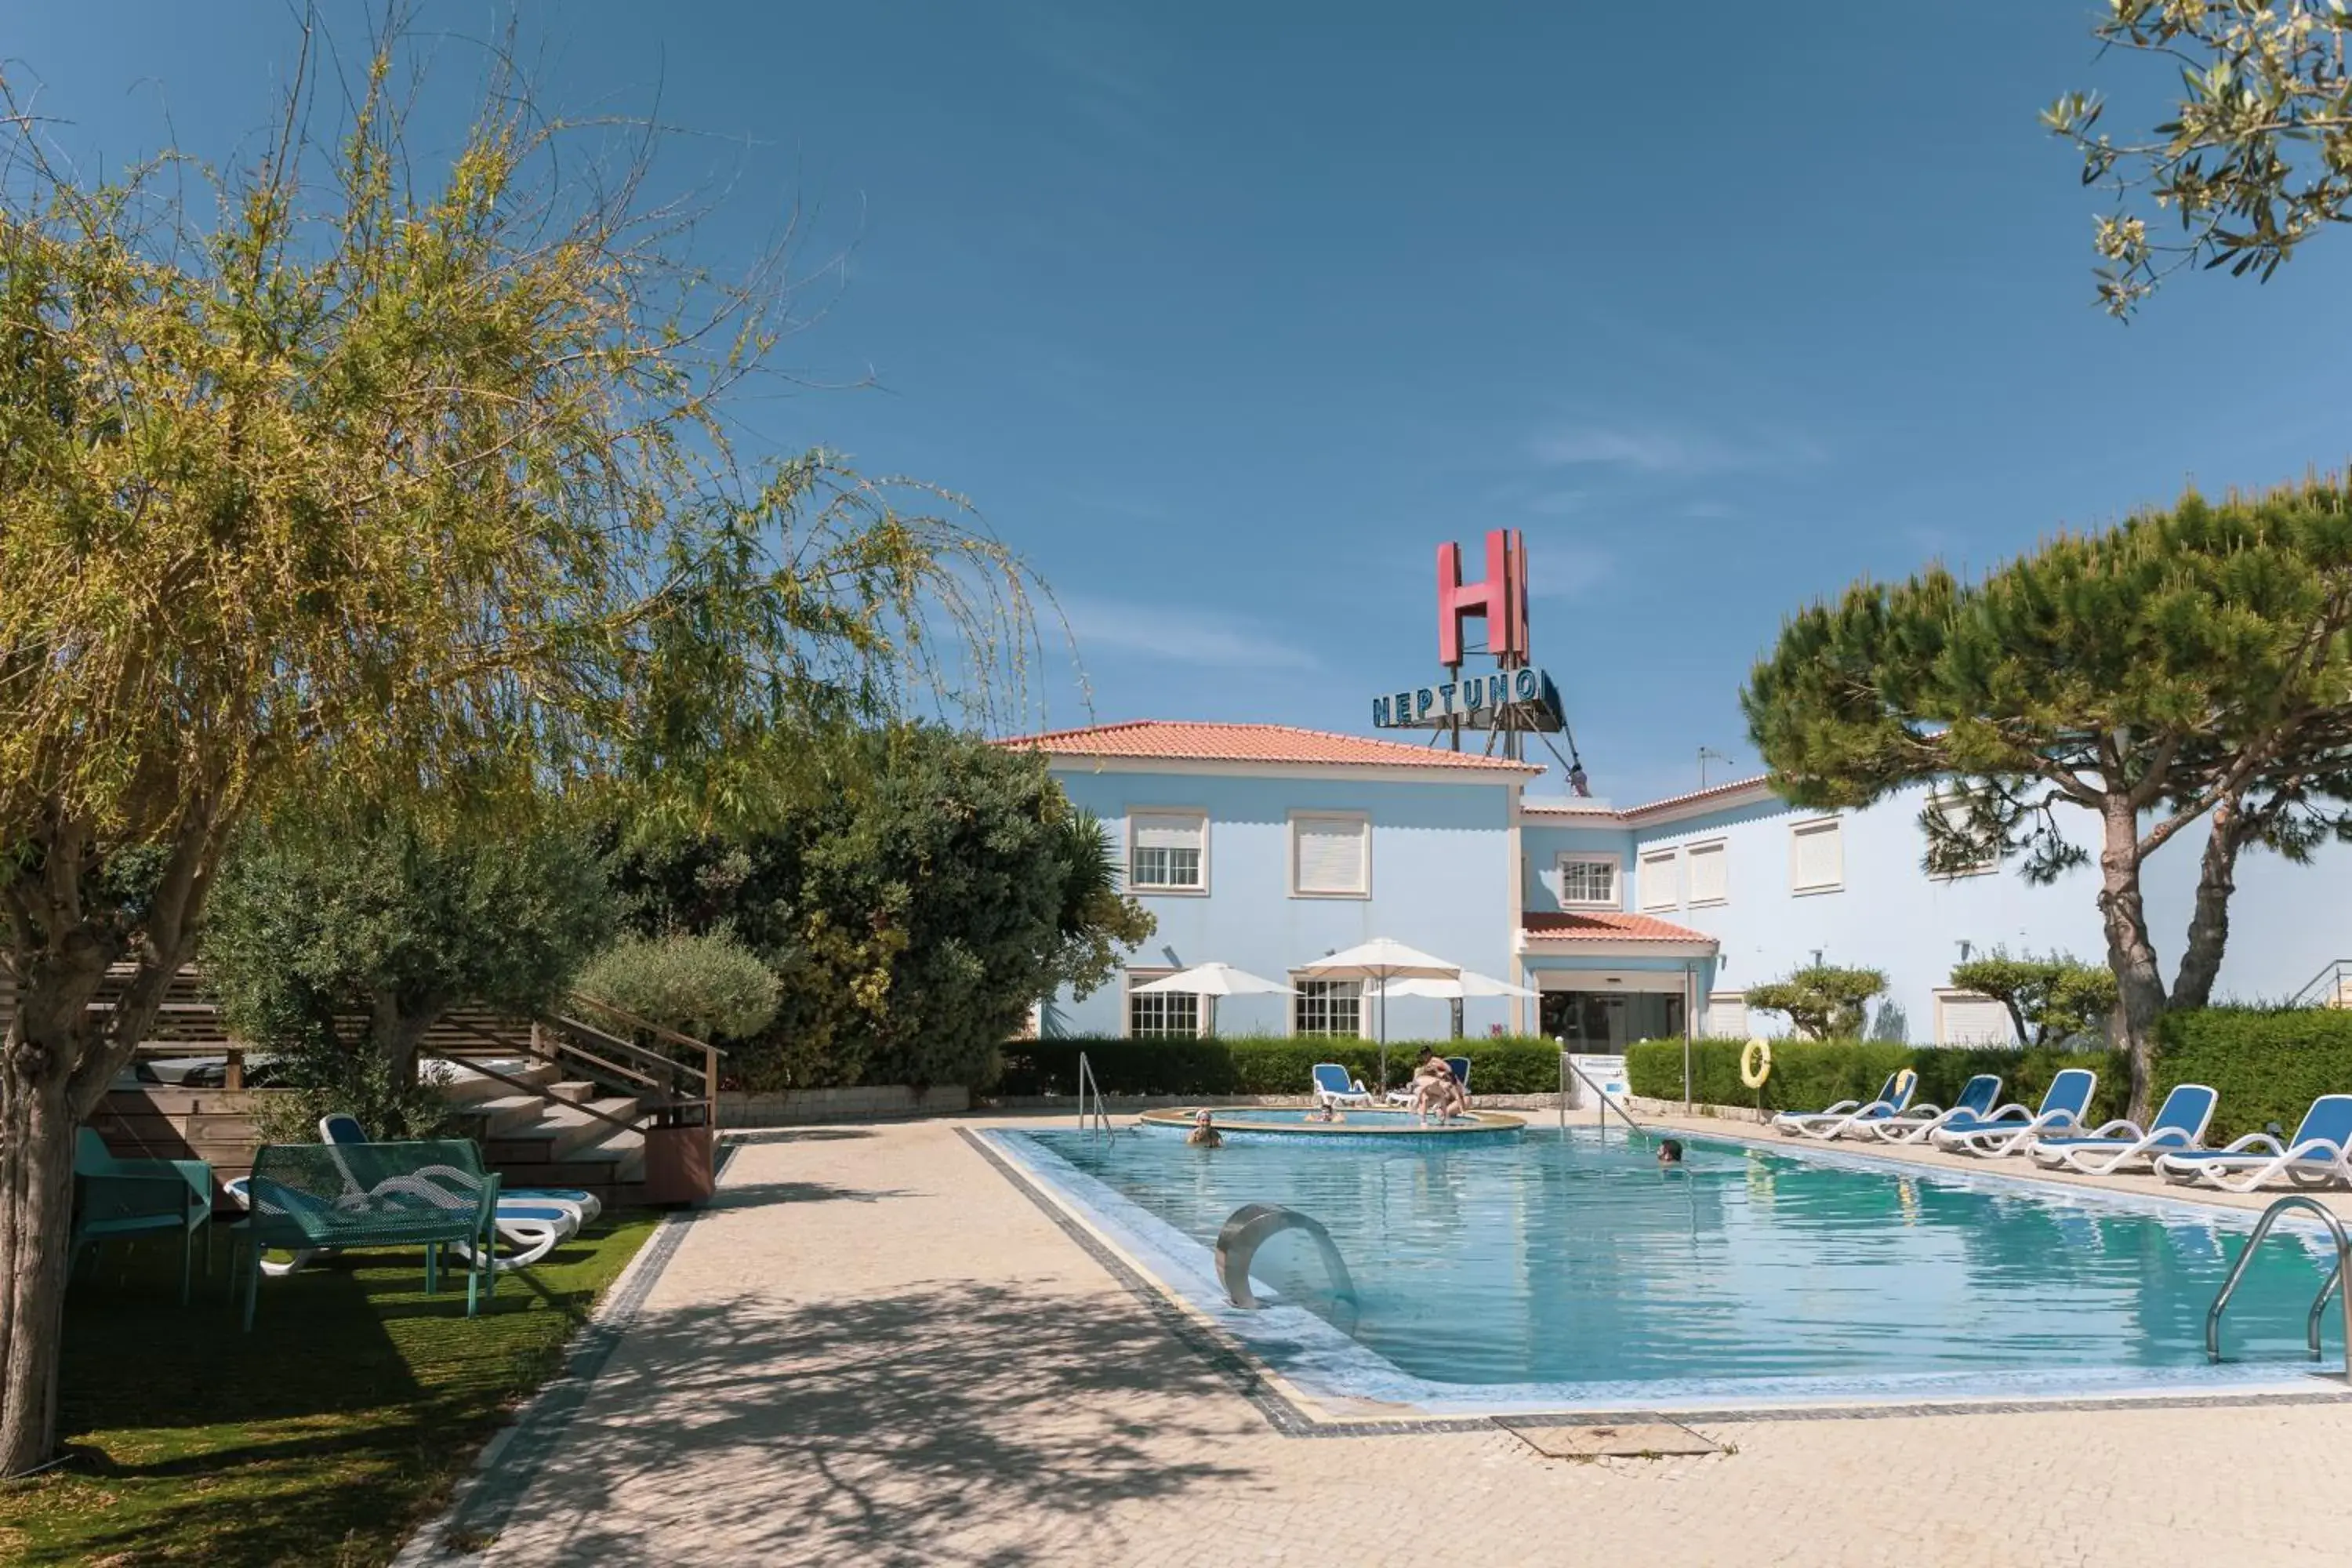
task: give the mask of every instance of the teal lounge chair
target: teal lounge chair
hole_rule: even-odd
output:
[[[74,1215],[69,1247],[69,1269],[83,1251],[113,1238],[177,1231],[183,1243],[182,1304],[188,1300],[194,1232],[209,1223],[214,1195],[210,1167],[205,1161],[115,1157],[95,1129],[79,1129],[74,1165]]]

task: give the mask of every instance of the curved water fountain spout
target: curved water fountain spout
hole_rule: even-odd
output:
[[[1213,1247],[1219,1279],[1233,1304],[1247,1310],[1262,1307],[1250,1288],[1249,1265],[1264,1243],[1285,1231],[1297,1230],[1312,1240],[1330,1277],[1335,1300],[1345,1303],[1351,1321],[1359,1303],[1351,1275],[1325,1227],[1312,1217],[1283,1205],[1254,1203],[1238,1207],[1223,1226]]]

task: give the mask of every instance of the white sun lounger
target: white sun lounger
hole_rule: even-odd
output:
[[[1996,1074],[1981,1074],[1971,1077],[1948,1110],[1929,1104],[1913,1108],[1897,1117],[1864,1123],[1861,1129],[1866,1135],[1890,1143],[1913,1143],[1924,1140],[1938,1129],[1961,1120],[1977,1121],[1990,1113],[1999,1098],[2002,1079]]]
[[[2158,1155],[2156,1169],[2169,1181],[2184,1184],[2198,1183],[2232,1192],[2249,1193],[2283,1175],[2298,1186],[2316,1186],[2352,1181],[2352,1094],[2329,1094],[2315,1100],[2293,1137],[2284,1145],[2266,1133],[2251,1134],[2219,1151],[2193,1151]]]
[[[2114,1121],[2085,1134],[2037,1137],[2029,1152],[2038,1164],[2053,1169],[2063,1168],[2095,1175],[2112,1173],[2129,1163],[2151,1163],[2158,1154],[2198,1151],[2219,1098],[2212,1088],[2196,1083],[2175,1086],[2145,1131],[2128,1120]]]
[[[1841,1101],[1819,1112],[1779,1112],[1769,1124],[1781,1134],[1826,1141],[1837,1139],[1853,1128],[1899,1116],[1907,1107],[1916,1084],[1916,1073],[1906,1066],[1889,1075],[1875,1099],[1866,1102],[1855,1100]]]
[[[2096,1073],[2085,1068],[2066,1068],[2055,1075],[2037,1112],[2018,1102],[2004,1106],[1982,1120],[1954,1121],[1930,1135],[1934,1147],[1997,1158],[2023,1151],[2038,1137],[2072,1132],[2082,1126],[2096,1088]]]

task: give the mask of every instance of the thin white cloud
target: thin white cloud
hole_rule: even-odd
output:
[[[1614,574],[1615,562],[1608,552],[1584,546],[1540,543],[1528,551],[1529,597],[1538,600],[1566,600],[1579,598],[1608,581]]]
[[[1528,457],[1543,467],[1613,468],[1648,475],[1685,476],[1728,471],[1783,469],[1811,466],[1824,460],[1826,453],[1817,441],[1795,433],[1763,433],[1748,439],[1731,439],[1706,433],[1665,428],[1604,425],[1568,425],[1538,433],[1528,444]]]
[[[1082,659],[1097,649],[1143,655],[1196,667],[1308,669],[1320,668],[1320,662],[1304,643],[1235,617],[1197,609],[1171,609],[1132,601],[1064,595],[1059,601]]]

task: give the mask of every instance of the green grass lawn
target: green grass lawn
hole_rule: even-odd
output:
[[[74,1457],[56,1471],[0,1486],[0,1562],[32,1564],[382,1564],[446,1500],[453,1483],[520,1400],[561,1367],[563,1347],[654,1227],[653,1215],[611,1215],[534,1268],[503,1276],[480,1318],[465,1318],[463,1275],[425,1296],[421,1250],[356,1253],[262,1285],[254,1331],[243,1333],[229,1296],[226,1233],[215,1242],[214,1270],[184,1310],[176,1303],[177,1247],[150,1241],[111,1248],[78,1277],[67,1306],[60,1433]]]

